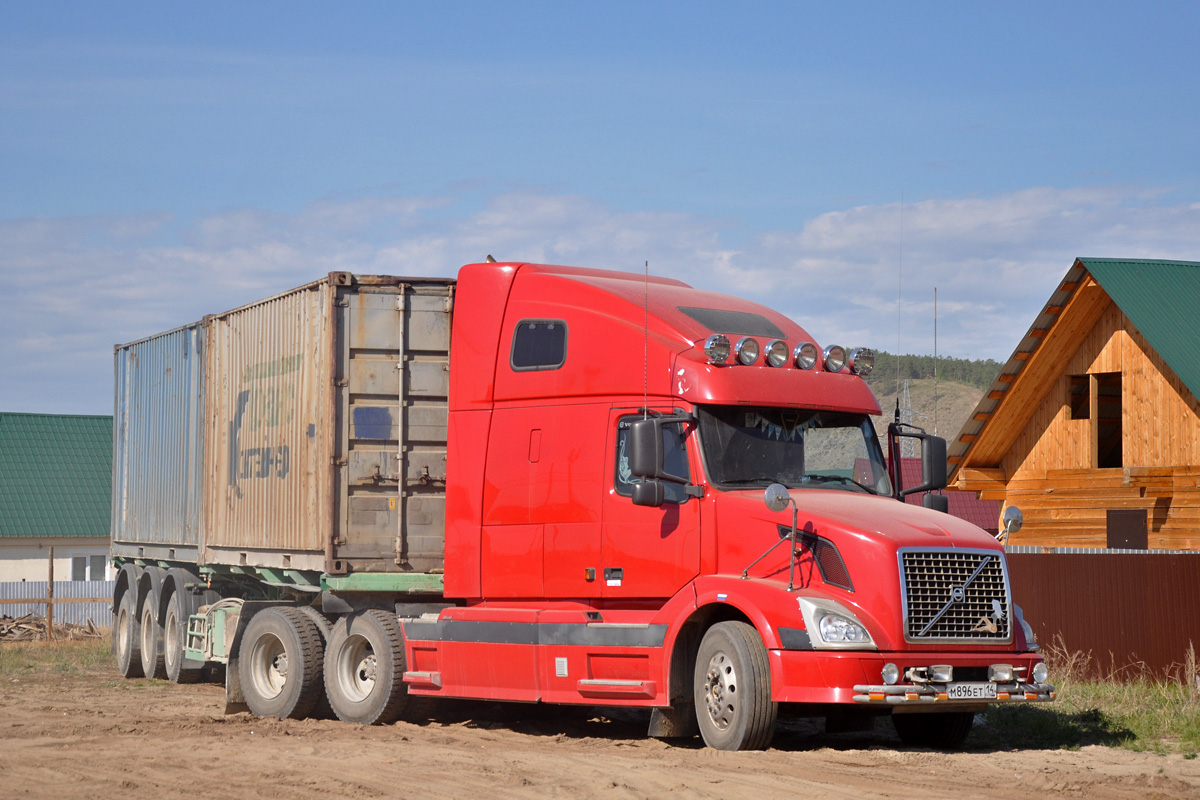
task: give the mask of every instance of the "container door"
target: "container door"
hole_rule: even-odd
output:
[[[339,390],[341,415],[340,504],[330,572],[439,572],[443,564],[451,287],[444,284],[350,285],[339,290]]]

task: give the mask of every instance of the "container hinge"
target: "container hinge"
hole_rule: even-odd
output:
[[[334,466],[339,467],[344,467],[348,465],[348,459],[340,457],[332,457],[331,460]]]

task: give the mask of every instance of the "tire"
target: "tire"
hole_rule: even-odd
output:
[[[296,608],[315,624],[320,634],[323,648],[327,646],[332,627],[330,620],[314,607],[310,605]],[[318,719],[335,719],[335,715],[330,705],[322,679],[322,684],[318,687],[316,701],[308,716]]]
[[[162,679],[166,677],[162,648],[162,630],[157,613],[160,598],[157,586],[153,586],[143,598],[139,621],[140,631],[139,639],[142,671],[145,677]]]
[[[970,732],[975,716],[973,712],[945,712],[941,713],[893,714],[892,722],[901,740],[906,746],[946,750],[958,750],[963,746]]]
[[[135,608],[136,598],[136,586],[129,586],[122,595],[118,604],[112,631],[113,639],[113,647],[119,672],[123,677],[131,679],[143,677],[140,647],[140,625]]]
[[[771,700],[770,671],[766,650],[754,627],[744,622],[728,621],[715,624],[706,632],[698,648],[694,679],[694,700],[697,720],[702,738],[709,747],[721,750],[762,750],[769,745],[774,733],[778,704]]]
[[[369,610],[342,618],[333,626],[325,656],[325,688],[333,712],[343,721],[364,724],[386,724],[394,721],[405,711],[408,701],[407,689],[402,681],[405,665],[403,633],[394,614],[378,610]]]
[[[300,719],[309,715],[317,700],[322,681],[322,646],[320,633],[314,622],[296,608],[274,607],[261,611],[251,619],[242,635],[238,661],[238,675],[246,704],[256,716]]]
[[[189,684],[199,682],[203,676],[203,668],[187,668],[183,666],[190,612],[186,597],[177,589],[169,598],[163,625],[163,658],[166,676],[172,682],[178,684]]]

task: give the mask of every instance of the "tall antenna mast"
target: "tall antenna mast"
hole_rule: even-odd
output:
[[[937,374],[938,354],[937,324],[938,320],[937,288],[934,286],[934,325],[933,329],[934,337],[934,348],[933,371],[934,384],[933,401],[933,432],[938,435],[938,376]]]
[[[896,391],[900,391],[901,370],[900,365],[901,354],[902,306],[902,285],[904,230],[904,195],[902,190],[900,209],[900,234],[897,296],[897,336],[896,359]]]
[[[643,341],[644,348],[643,359],[644,397],[643,409],[644,417],[648,416],[648,259],[644,263],[644,299],[643,308],[644,312],[643,331],[644,332]]]

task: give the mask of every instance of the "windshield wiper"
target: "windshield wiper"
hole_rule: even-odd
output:
[[[760,476],[754,477],[732,479],[728,479],[721,482],[724,485],[734,485],[753,484],[766,482],[767,484],[778,482],[778,476]]]
[[[805,476],[805,479],[811,481],[836,481],[857,487],[868,493],[872,494],[876,493],[874,489],[850,478],[845,476],[833,474],[828,474],[810,473]]]

